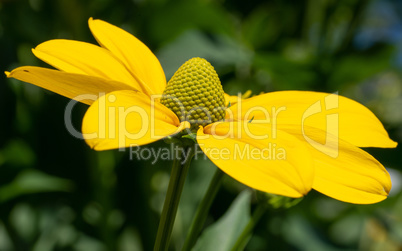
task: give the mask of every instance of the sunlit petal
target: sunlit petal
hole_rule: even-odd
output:
[[[306,194],[311,188],[313,180],[313,166],[309,151],[298,139],[287,133],[282,131],[274,132],[267,130],[267,126],[256,125],[249,123],[227,123],[224,122],[212,124],[204,128],[199,129],[197,135],[197,140],[201,148],[208,157],[221,169],[230,176],[239,181],[253,188],[266,192],[292,197],[300,197]]]
[[[129,70],[133,75],[142,85],[145,93],[149,95],[154,94],[162,94],[166,85],[166,79],[162,68],[159,61],[146,45],[129,33],[122,29],[101,20],[93,20],[92,17],[89,21],[89,26],[94,36],[102,47],[104,47],[113,53]]]
[[[242,101],[241,104],[237,104],[229,108],[227,119],[242,120],[267,120],[263,123],[284,124],[290,124],[302,126],[300,130],[304,130],[304,126],[308,126],[324,130],[330,130],[334,135],[337,134],[342,139],[354,145],[361,147],[396,147],[397,143],[391,140],[386,131],[381,123],[372,112],[362,105],[350,99],[333,94],[303,91],[280,91],[259,95]]]
[[[132,76],[121,62],[117,59],[107,50],[101,47],[88,43],[77,41],[57,39],[48,41],[41,44],[36,47],[33,52],[37,57],[58,69],[67,72],[93,76],[122,82],[132,86],[132,88],[141,91],[141,86]]]
[[[279,126],[280,130],[284,130],[297,137],[310,149],[314,160],[315,168],[315,175],[313,188],[326,195],[342,201],[359,204],[366,204],[375,203],[385,199],[391,188],[391,182],[389,174],[386,170],[376,159],[366,152],[321,130],[312,128],[308,131],[308,135],[302,135],[296,126]]]
[[[61,71],[37,67],[25,66],[13,70],[12,72],[6,72],[7,77],[16,79],[30,83],[72,99],[88,104],[93,103],[100,94],[110,92],[117,90],[132,89],[132,88],[124,83],[86,75],[62,72]]]
[[[241,96],[235,96],[224,93],[225,103],[226,106],[231,106],[235,104],[240,100],[241,100]]]
[[[96,150],[104,150],[121,148],[148,144],[178,132],[189,127],[188,123],[180,123],[176,115],[167,108],[159,103],[151,99],[143,93],[131,91],[116,91],[103,96],[91,105],[84,116],[82,131],[87,144]]]

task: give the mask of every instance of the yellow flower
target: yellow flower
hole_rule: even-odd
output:
[[[356,102],[344,97],[332,94],[302,91],[284,91],[264,94],[243,100],[225,95],[227,103],[232,103],[226,110],[226,120],[212,123],[198,129],[196,133],[197,142],[206,155],[222,170],[235,179],[253,188],[266,192],[292,197],[301,197],[313,189],[341,201],[364,204],[378,202],[386,198],[391,188],[391,181],[388,173],[382,165],[370,155],[358,147],[395,147],[396,143],[391,140],[381,123],[368,109]],[[166,86],[165,75],[157,58],[144,44],[127,32],[103,21],[90,18],[89,26],[100,46],[69,40],[53,40],[45,42],[36,47],[33,52],[37,57],[58,69],[56,70],[27,66],[21,67],[6,73],[7,76],[28,82],[78,101],[91,105],[85,115],[82,130],[86,142],[96,150],[106,150],[147,144],[174,134],[191,127],[188,121],[181,122],[176,114],[158,101]]]

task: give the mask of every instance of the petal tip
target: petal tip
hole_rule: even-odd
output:
[[[396,148],[398,146],[398,142],[394,141],[388,137],[387,138],[379,143],[366,146],[359,146],[362,147],[369,147],[386,148]]]
[[[90,17],[88,20],[88,23],[89,25],[95,21],[93,18],[94,17]]]
[[[200,125],[197,131],[197,134],[199,132],[203,134],[204,134],[204,127],[201,125]]]
[[[36,47],[31,49],[31,51],[37,58],[38,48],[38,47],[41,45],[36,46]]]
[[[181,123],[184,129],[186,129],[191,128],[191,124],[187,121],[185,121]]]
[[[183,130],[191,128],[191,126],[189,122],[188,121],[184,121],[180,123],[180,124],[177,128],[177,132],[183,131]]]
[[[93,17],[90,17],[88,20],[88,25],[91,30],[92,28],[93,24],[94,26],[95,19],[94,21]]]
[[[364,205],[375,204],[383,201],[389,197],[385,195],[382,196],[379,196],[375,199],[367,201],[359,202],[361,201],[350,202],[353,204],[360,204]]]
[[[7,78],[10,78],[11,76],[11,72],[6,71],[4,72]]]

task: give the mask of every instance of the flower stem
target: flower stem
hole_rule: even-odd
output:
[[[171,234],[173,227],[184,183],[191,160],[194,155],[195,151],[194,146],[184,147],[184,156],[175,156],[173,163],[170,179],[166,196],[160,220],[156,238],[154,247],[154,251],[163,251],[168,250]]]
[[[262,217],[267,210],[267,206],[262,204],[258,204],[257,208],[254,210],[253,214],[248,223],[243,230],[241,234],[232,248],[231,251],[235,251],[244,250],[245,246],[246,246],[250,236],[251,236],[253,230],[256,225]]]
[[[195,244],[198,236],[201,230],[204,225],[206,219],[210,208],[223,180],[224,174],[218,167],[210,183],[207,191],[199,205],[194,218],[188,234],[182,249],[182,251],[189,251]]]

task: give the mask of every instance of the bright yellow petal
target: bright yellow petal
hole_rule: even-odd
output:
[[[33,51],[36,57],[37,57],[58,69],[67,72],[93,76],[122,82],[132,86],[132,89],[142,91],[140,84],[132,76],[121,62],[117,59],[107,50],[101,47],[88,43],[76,41],[59,39],[57,40],[51,40],[38,45]]]
[[[304,130],[304,126],[316,128],[322,130],[329,130],[333,135],[337,135],[342,139],[354,145],[361,147],[396,147],[397,143],[391,140],[386,131],[381,123],[372,112],[362,105],[350,99],[333,94],[303,91],[280,91],[259,95],[242,101],[242,103],[229,107],[227,115],[227,119],[242,120],[267,120],[263,123],[303,125],[299,130]]]
[[[242,94],[240,93],[236,96],[231,95],[224,93],[225,103],[226,107],[233,105],[237,103],[243,99],[247,99],[248,98],[252,95],[252,91],[251,90],[247,90],[246,92]]]
[[[226,107],[230,105],[231,106],[235,104],[240,100],[241,100],[241,96],[234,96],[224,93],[225,103]]]
[[[91,105],[84,116],[82,129],[83,135],[88,145],[96,150],[104,150],[122,148],[148,144],[178,132],[185,128],[189,128],[188,122],[180,124],[176,115],[166,107],[155,101],[153,101],[143,93],[130,91],[116,91],[103,96]]]
[[[315,175],[313,187],[316,190],[326,195],[345,202],[360,204],[369,204],[378,202],[384,200],[387,196],[391,188],[391,182],[389,174],[383,166],[372,156],[359,148],[337,138],[327,134],[323,131],[310,128],[308,135],[302,135],[297,127],[291,126],[279,126],[279,128],[288,132],[298,137],[311,151],[315,165]],[[305,137],[308,137],[307,142]]]
[[[298,139],[285,132],[279,131],[275,132],[275,136],[264,126],[248,123],[223,122],[212,124],[204,128],[200,128],[197,133],[197,140],[201,148],[208,157],[221,169],[230,176],[242,183],[256,189],[266,192],[291,197],[300,197],[306,194],[311,188],[313,180],[313,164],[308,150]]]
[[[129,33],[115,26],[101,20],[93,20],[92,17],[89,21],[89,26],[94,36],[100,45],[110,51],[130,70],[133,75],[142,85],[148,95],[157,94],[162,94],[166,85],[166,79],[162,68],[159,61],[154,54],[150,51],[148,47],[135,37]]]
[[[37,67],[25,66],[13,70],[12,72],[6,72],[7,77],[16,79],[33,84],[66,97],[88,104],[92,104],[98,97],[98,95],[117,90],[126,89],[130,89],[132,88],[124,83],[91,76],[62,72],[61,71]]]

